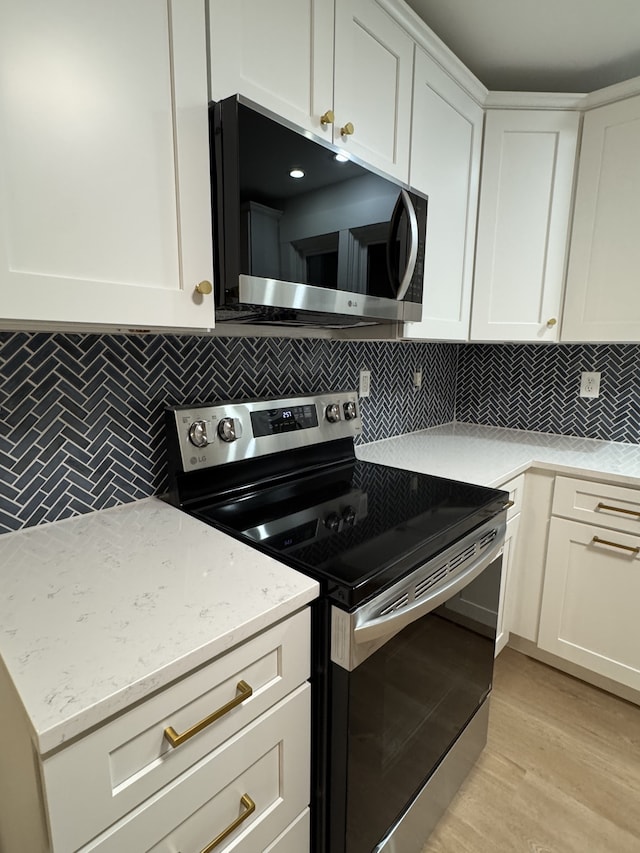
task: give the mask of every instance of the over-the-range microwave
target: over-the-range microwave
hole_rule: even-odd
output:
[[[427,211],[427,198],[403,184],[382,175],[310,133],[296,128],[238,95],[210,105],[210,124],[216,303],[216,322],[342,327],[398,321],[413,321],[421,319]]]

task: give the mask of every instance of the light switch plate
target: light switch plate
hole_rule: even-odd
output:
[[[370,397],[371,372],[368,370],[361,370],[359,376],[359,398]]]

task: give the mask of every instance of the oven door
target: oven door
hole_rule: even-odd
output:
[[[376,851],[418,850],[448,804],[455,790],[486,742],[486,714],[478,713],[485,705],[492,681],[504,525],[502,521],[479,553],[469,553],[468,541],[453,554],[468,553],[459,571],[451,570],[452,577],[439,579],[417,604],[414,591],[442,570],[443,556],[409,578],[408,602],[402,597],[389,601],[389,594],[351,614],[332,609],[331,719],[328,829],[331,853],[370,853]],[[483,720],[460,778],[461,759],[456,760],[458,778],[444,780],[433,803],[427,794],[433,777],[441,772],[446,757],[478,715]]]

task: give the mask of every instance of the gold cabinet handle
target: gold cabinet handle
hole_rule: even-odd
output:
[[[335,116],[333,110],[327,110],[320,118],[320,122],[324,127],[324,125],[333,124],[335,120]]]
[[[344,136],[352,135],[354,132],[354,126],[352,122],[347,122],[344,126],[340,128],[340,134]]]
[[[200,282],[194,287],[196,292],[202,295],[207,295],[211,293],[213,288],[211,282],[207,281],[208,280],[204,280]]]
[[[202,850],[201,853],[209,853],[213,850],[220,844],[236,829],[256,810],[256,804],[246,792],[240,799],[241,804],[246,810],[237,818]]]
[[[546,322],[547,327],[551,328],[555,326],[557,323],[557,318],[551,318]]]
[[[252,695],[253,689],[244,680],[240,680],[237,685],[238,695],[229,702],[181,734],[178,734],[173,727],[169,726],[164,731],[164,736],[173,748],[177,747],[235,708]]]
[[[640,546],[628,546],[602,539],[596,536],[594,536],[591,542],[595,543],[609,546],[630,552],[636,555],[640,552]]]
[[[509,500],[503,505],[503,509],[509,509],[515,505],[515,501],[511,500]]]
[[[617,507],[598,502],[596,509],[601,510],[611,511],[634,516],[640,519],[640,511]]]

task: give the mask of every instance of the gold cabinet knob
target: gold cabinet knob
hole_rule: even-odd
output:
[[[547,327],[551,328],[557,324],[557,319],[555,318],[551,318],[546,322]]]
[[[194,287],[196,292],[202,295],[207,295],[211,293],[213,288],[211,282],[207,281],[208,280],[204,280],[200,282]]]
[[[333,110],[327,110],[320,118],[320,122],[324,127],[324,125],[333,124],[335,120],[335,116]]]
[[[340,130],[341,135],[347,136],[354,134],[354,126],[352,122],[347,122]]]

